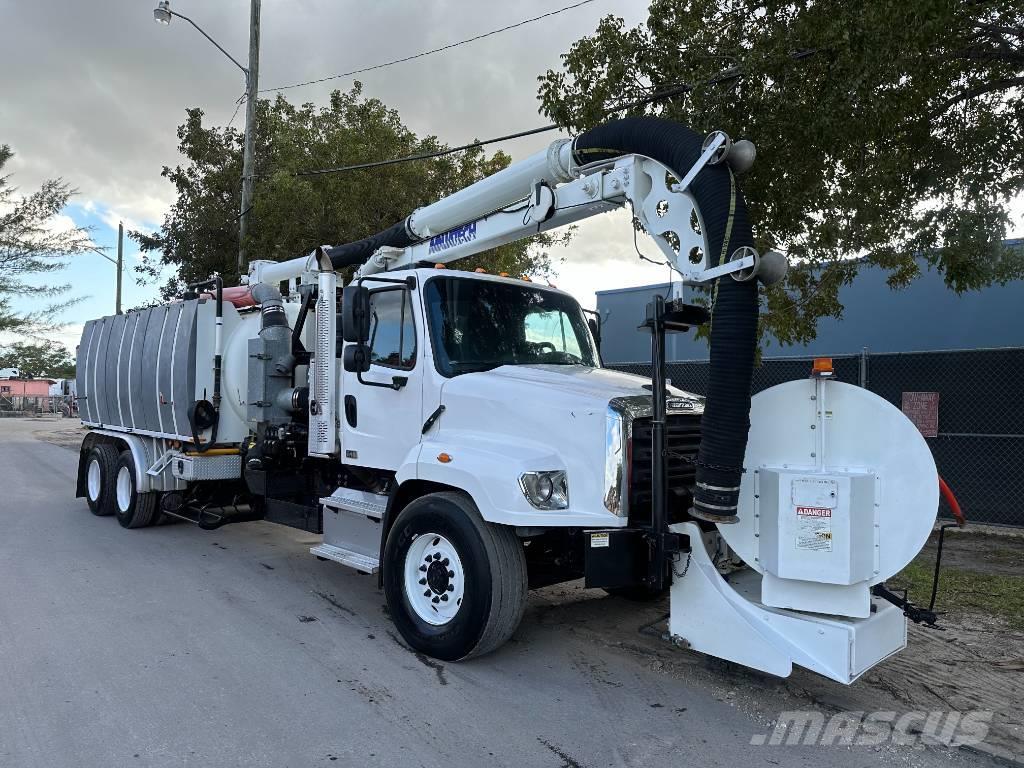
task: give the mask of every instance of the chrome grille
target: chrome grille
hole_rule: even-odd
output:
[[[701,414],[671,414],[666,417],[665,439],[668,510],[670,519],[690,505],[696,474],[696,460],[701,437]],[[630,452],[629,491],[629,516],[631,525],[651,523],[652,505],[652,425],[650,417],[633,419]]]

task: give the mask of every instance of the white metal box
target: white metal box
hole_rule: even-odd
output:
[[[869,581],[875,573],[875,542],[876,477],[871,473],[797,470],[762,468],[759,473],[756,507],[759,562],[765,573],[762,599],[766,605],[841,615],[864,616],[869,610]],[[843,591],[827,584],[850,588]]]

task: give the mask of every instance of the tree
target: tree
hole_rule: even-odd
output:
[[[327,107],[293,106],[282,96],[258,102],[255,168],[258,175],[246,246],[248,259],[289,260],[323,244],[344,244],[372,235],[400,221],[416,209],[505,167],[511,159],[500,151],[486,158],[481,148],[434,159],[335,174],[300,176],[298,172],[443,150],[445,146],[435,137],[419,138],[402,124],[399,114],[378,100],[364,98],[359,82],[347,93],[333,92]],[[176,186],[177,198],[158,233],[131,232],[143,252],[142,279],[153,279],[165,265],[173,267],[177,274],[161,289],[165,299],[179,294],[182,284],[201,280],[218,271],[229,285],[237,282],[238,218],[240,191],[242,133],[234,129],[204,126],[200,109],[189,109],[185,123],[178,128],[179,150],[189,163],[162,172]],[[551,261],[543,249],[557,240],[543,234],[529,241],[503,246],[467,264],[515,274],[548,274]]]
[[[757,143],[757,163],[742,179],[760,248],[775,247],[789,252],[791,267],[786,284],[767,291],[767,311],[762,326],[785,344],[813,339],[817,319],[842,314],[837,292],[865,262],[887,269],[891,287],[904,286],[919,274],[919,257],[943,273],[947,286],[959,292],[1024,275],[1024,255],[1003,245],[1010,218],[1008,204],[1024,187],[1024,7],[1017,1],[802,0],[794,3],[761,3],[750,0],[653,0],[646,25],[631,29],[612,15],[602,20],[595,33],[573,44],[560,69],[539,77],[542,111],[562,124],[579,130],[599,122],[610,109],[663,91],[678,90],[680,95],[623,112],[662,114],[704,132],[719,129]]]
[[[0,331],[36,335],[59,326],[55,319],[58,313],[72,304],[75,300],[59,299],[67,294],[69,286],[40,282],[37,277],[56,272],[64,267],[68,257],[93,248],[87,228],[58,228],[55,220],[75,191],[61,179],[46,180],[38,190],[26,196],[19,195],[18,189],[10,184],[11,175],[2,175],[3,168],[13,155],[9,146],[0,144]],[[14,298],[26,296],[50,299],[51,303],[33,311],[16,311],[11,303]]]
[[[23,377],[73,378],[75,374],[75,363],[67,349],[59,343],[45,341],[41,343],[16,342],[8,346],[0,347],[0,369],[9,368],[16,368]]]

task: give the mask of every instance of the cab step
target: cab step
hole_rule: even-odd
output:
[[[326,508],[334,510],[342,510],[353,513],[365,515],[379,521],[383,516],[387,506],[388,496],[359,490],[338,487],[330,496],[321,498],[320,503]]]
[[[368,555],[329,544],[323,543],[311,548],[310,552],[318,557],[337,562],[364,573],[375,574],[379,571],[379,559]]]
[[[338,488],[329,496],[321,498],[323,529],[323,543],[310,549],[313,555],[340,563],[365,573],[377,573],[379,569],[379,556],[381,549],[381,524],[388,502],[388,496],[347,488]]]

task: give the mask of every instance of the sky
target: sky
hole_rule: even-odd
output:
[[[174,196],[171,184],[160,176],[162,167],[179,164],[176,131],[189,107],[201,107],[209,124],[226,125],[244,88],[242,72],[181,18],[166,26],[153,23],[154,0],[0,0],[0,139],[17,153],[7,168],[14,184],[28,192],[47,178],[62,177],[78,191],[58,223],[92,227],[94,240],[112,255],[119,221],[128,229],[157,229]],[[632,28],[647,19],[645,0],[595,0],[573,10],[442,53],[359,75],[366,95],[383,99],[418,135],[434,134],[451,146],[535,127],[548,121],[538,113],[537,77],[558,63],[574,41],[594,31],[600,18],[614,13]],[[471,0],[380,0],[371,3],[348,0],[263,0],[260,89],[308,80],[379,63],[448,44],[569,5],[572,0],[522,0],[514,4]],[[627,211],[621,211],[584,221],[568,248],[553,250],[557,274],[553,281],[588,307],[595,306],[595,290],[665,282],[668,270],[638,260]],[[114,311],[115,267],[96,253],[76,257],[61,276],[83,300],[62,317],[68,326],[54,337],[74,349],[84,321]],[[249,0],[172,0],[172,9],[192,18],[243,63],[248,51]],[[136,285],[137,248],[126,237],[124,303],[126,309],[155,299],[157,287]],[[325,104],[331,89],[350,89],[352,77],[286,91],[292,101]],[[497,145],[517,161],[542,148],[556,136],[550,133]],[[653,253],[656,247],[641,234],[641,251]],[[1024,234],[1019,214],[1012,235]]]
[[[0,143],[9,144],[17,155],[8,165],[13,184],[28,192],[48,178],[62,177],[78,191],[60,221],[93,228],[93,240],[113,255],[119,221],[127,228],[157,229],[173,198],[173,186],[159,175],[163,166],[179,164],[176,130],[188,107],[200,106],[210,124],[226,125],[244,88],[242,72],[187,23],[175,18],[169,27],[153,22],[154,0],[31,0],[0,0],[0,72],[5,72],[0,98]],[[452,145],[531,128],[548,122],[538,113],[537,76],[554,67],[575,40],[594,31],[600,17],[614,13],[632,27],[646,20],[646,3],[627,0],[597,0],[535,23],[426,58],[359,75],[366,95],[383,99],[418,134],[433,134]],[[372,3],[349,0],[262,0],[260,88],[268,88],[355,69],[457,41],[569,5],[571,0],[523,0],[514,4],[465,0],[382,0]],[[551,254],[558,261],[554,282],[589,307],[595,306],[594,290],[665,281],[667,270],[637,260],[628,213],[622,211],[583,222],[572,244]],[[90,253],[75,258],[61,276],[83,300],[63,315],[68,327],[53,337],[73,349],[85,320],[114,312],[115,265]],[[243,64],[248,52],[249,0],[172,0],[172,10],[189,16]],[[124,306],[128,309],[157,297],[156,285],[139,287],[131,268],[138,263],[137,247],[125,238]],[[351,88],[352,77],[287,91],[290,101],[325,103],[331,90]],[[496,145],[518,160],[544,147],[556,136],[551,133]]]

